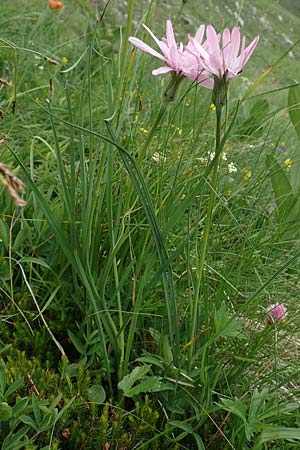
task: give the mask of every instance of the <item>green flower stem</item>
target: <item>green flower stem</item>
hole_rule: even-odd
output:
[[[200,307],[200,289],[206,255],[210,231],[212,222],[213,210],[215,202],[217,185],[218,181],[221,152],[219,148],[221,141],[221,120],[222,106],[218,106],[216,110],[216,128],[215,157],[212,176],[210,186],[211,187],[206,219],[200,252],[196,274],[196,279],[194,295],[194,300],[192,305],[191,326],[189,353],[189,362],[191,363],[193,352],[194,344],[193,342],[195,338],[197,320]]]
[[[184,76],[173,72],[169,83],[164,91],[162,95],[162,99],[161,104],[159,111],[145,142],[139,156],[138,163],[140,164],[145,154],[147,149],[151,143],[158,127],[164,115],[170,104],[171,104],[175,101],[177,92],[181,82],[184,78]]]

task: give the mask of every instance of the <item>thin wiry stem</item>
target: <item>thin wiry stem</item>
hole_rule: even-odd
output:
[[[196,281],[195,285],[194,298],[191,315],[191,331],[190,336],[189,361],[191,362],[193,353],[194,343],[196,336],[196,328],[197,320],[200,309],[200,290],[207,250],[211,226],[212,222],[213,210],[215,204],[216,192],[218,180],[220,159],[221,157],[221,152],[219,148],[221,143],[221,119],[222,107],[220,106],[216,108],[216,128],[215,157],[211,182],[209,187],[211,188],[207,210],[206,220],[201,244],[200,253],[198,260],[198,265],[196,271]]]

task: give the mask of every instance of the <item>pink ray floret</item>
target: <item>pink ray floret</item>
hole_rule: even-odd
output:
[[[281,322],[285,320],[287,316],[287,308],[282,304],[277,303],[272,305],[267,309],[268,314],[268,318],[269,322],[273,323],[274,322]]]
[[[256,36],[250,44],[245,48],[245,36],[241,39],[239,28],[235,27],[231,31],[227,28],[223,31],[222,36],[218,35],[212,25],[208,25],[206,33],[207,39],[203,46],[196,38],[190,38],[189,49],[194,55],[198,57],[199,62],[206,71],[212,75],[219,78],[225,78],[228,80],[237,76],[242,72],[243,68],[253,53],[259,40],[259,36]]]

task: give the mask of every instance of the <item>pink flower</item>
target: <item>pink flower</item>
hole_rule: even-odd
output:
[[[286,319],[287,315],[287,308],[282,304],[277,303],[272,305],[267,309],[268,315],[268,321],[271,323],[278,321],[276,322],[282,322]]]
[[[206,47],[206,42],[203,44],[202,43],[205,31],[205,26],[201,25],[198,29],[194,38],[189,35],[189,41],[185,48],[183,56],[184,62],[184,74],[189,78],[205,87],[209,89],[213,89],[214,82],[209,72],[206,71],[197,53],[197,50],[195,46],[195,43],[200,46],[203,45],[204,48]]]
[[[252,42],[245,48],[245,36],[243,36],[241,45],[240,30],[236,27],[234,27],[231,32],[226,27],[222,34],[222,43],[220,46],[221,36],[217,34],[213,26],[209,25],[206,32],[207,40],[203,45],[198,39],[190,37],[190,42],[187,48],[193,55],[197,57],[200,65],[210,74],[218,78],[224,78],[228,80],[237,76],[242,72],[243,68],[253,53],[259,40],[259,36],[256,36]]]
[[[181,43],[178,48],[175,39],[172,24],[169,19],[166,24],[166,38],[159,40],[146,25],[143,25],[146,30],[147,30],[160,49],[161,53],[156,51],[139,39],[134,37],[130,37],[129,41],[138,48],[154,56],[163,61],[166,64],[158,69],[153,70],[152,74],[157,75],[170,72],[182,73],[182,62],[183,46]]]
[[[148,53],[156,57],[165,63],[165,65],[152,71],[152,75],[158,75],[170,72],[172,72],[180,76],[185,76],[201,84],[206,87],[213,88],[213,83],[209,74],[205,72],[202,66],[200,67],[197,57],[188,49],[192,44],[188,43],[185,48],[181,42],[178,46],[175,40],[172,24],[170,20],[167,20],[166,25],[166,38],[158,39],[146,25],[142,25],[149,33],[161,51],[161,54],[139,39],[135,37],[130,37],[129,40],[132,44],[143,51]],[[199,28],[194,38],[197,43],[201,44],[206,26],[202,25]]]

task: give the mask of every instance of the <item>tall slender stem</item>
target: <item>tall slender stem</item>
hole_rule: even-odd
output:
[[[200,308],[200,290],[205,260],[206,256],[209,237],[212,222],[213,210],[215,202],[219,171],[219,167],[221,155],[219,148],[221,140],[221,120],[222,106],[217,106],[216,113],[216,127],[215,150],[215,157],[213,171],[210,186],[210,193],[204,230],[204,233],[202,239],[196,274],[196,279],[194,295],[194,299],[192,307],[190,343],[189,350],[189,362],[191,363],[193,352],[197,320]]]

